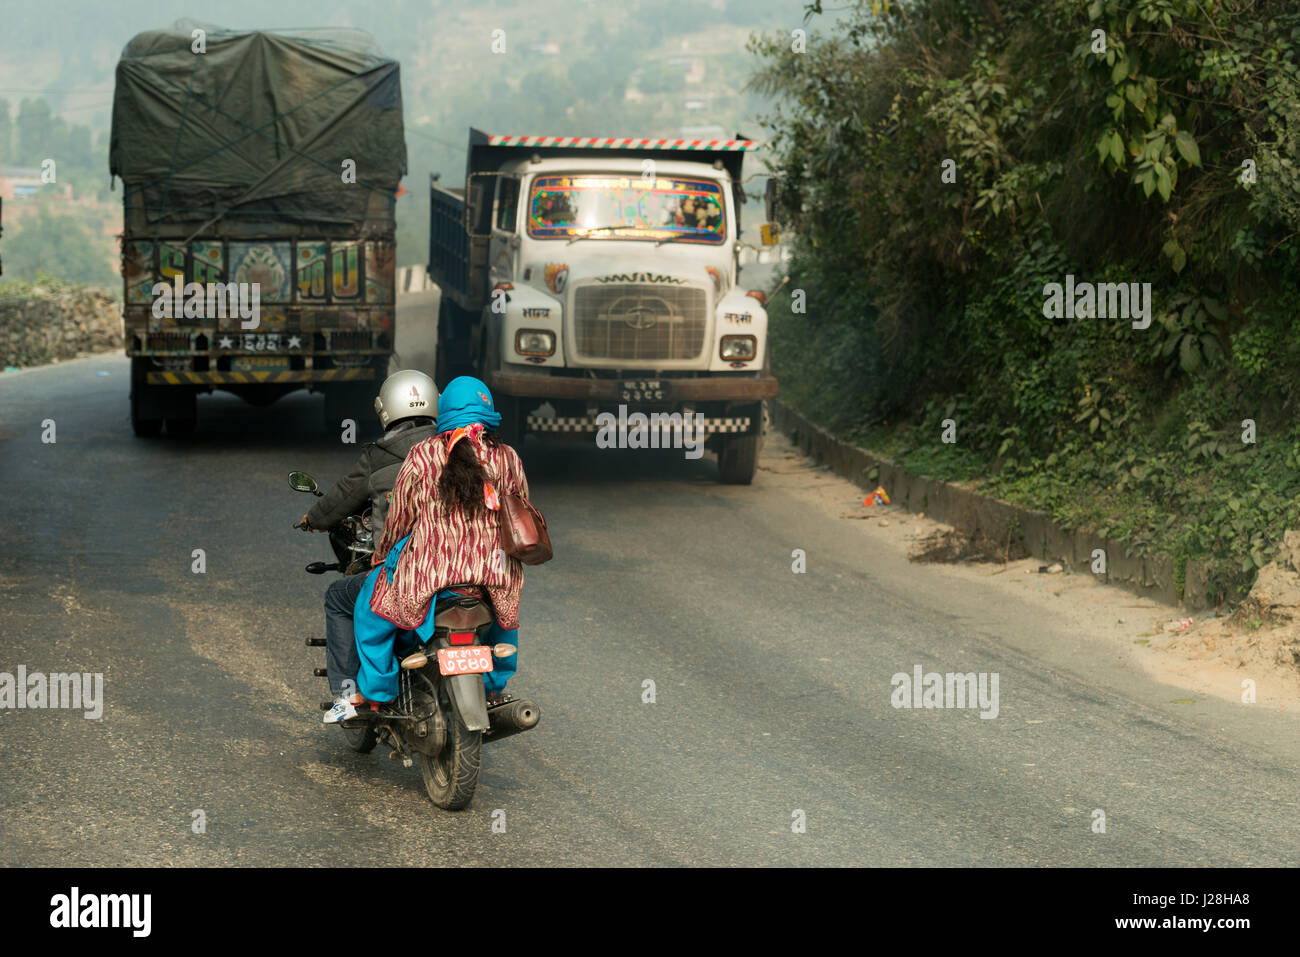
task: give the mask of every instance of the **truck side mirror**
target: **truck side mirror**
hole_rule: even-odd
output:
[[[769,223],[776,222],[779,202],[779,183],[775,175],[768,177],[765,189],[765,218]]]
[[[466,218],[465,226],[466,232],[471,238],[491,238],[492,197],[495,177],[490,174],[472,173],[467,182],[465,214]]]

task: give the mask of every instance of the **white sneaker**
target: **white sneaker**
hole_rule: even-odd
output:
[[[341,696],[335,699],[333,707],[324,714],[323,724],[338,723],[347,719],[357,717],[357,712],[354,706],[347,698]]]

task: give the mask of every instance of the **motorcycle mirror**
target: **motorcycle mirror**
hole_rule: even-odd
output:
[[[307,473],[299,471],[293,471],[288,474],[288,483],[290,488],[297,491],[306,492],[317,492],[318,486],[314,478]]]

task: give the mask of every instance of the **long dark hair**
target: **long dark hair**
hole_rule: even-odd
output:
[[[485,507],[483,488],[485,476],[473,445],[468,441],[460,441],[451,449],[438,481],[438,501],[445,508],[450,509],[461,505],[472,517]],[[495,449],[500,443],[495,433],[483,433],[481,440],[487,449]]]

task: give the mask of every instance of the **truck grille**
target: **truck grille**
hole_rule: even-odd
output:
[[[697,358],[703,350],[707,323],[707,296],[703,289],[663,284],[626,284],[606,286],[580,286],[575,291],[575,316],[578,354],[588,358],[637,360],[687,360]]]

